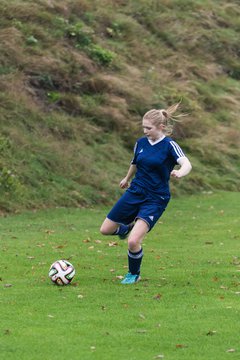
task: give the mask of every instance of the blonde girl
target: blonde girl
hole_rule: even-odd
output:
[[[190,162],[179,145],[169,136],[172,133],[174,122],[186,114],[173,115],[178,110],[180,102],[165,109],[158,110],[154,109],[149,111],[143,116],[142,123],[144,137],[137,140],[134,150],[134,155],[127,173],[125,177],[120,181],[120,188],[127,189],[111,210],[104,221],[100,229],[101,233],[105,235],[118,235],[121,239],[125,239],[128,235],[128,272],[120,283],[125,284],[132,284],[138,282],[140,278],[141,265],[143,256],[142,242],[147,232],[151,230],[165,210],[170,199],[169,181],[171,176],[178,179],[185,176],[191,171],[192,167]],[[174,169],[175,165],[180,165],[180,169]],[[132,178],[130,186],[128,185]]]

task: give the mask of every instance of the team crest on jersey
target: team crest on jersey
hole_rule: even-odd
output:
[[[153,221],[154,220],[154,216],[149,216],[150,220]]]

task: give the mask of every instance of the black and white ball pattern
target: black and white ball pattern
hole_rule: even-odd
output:
[[[58,260],[53,263],[50,267],[49,272],[49,276],[52,281],[56,284],[60,286],[67,285],[71,282],[75,274],[75,270],[73,265],[69,262],[66,260]]]

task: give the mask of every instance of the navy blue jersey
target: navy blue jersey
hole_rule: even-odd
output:
[[[163,196],[170,196],[169,183],[170,174],[176,164],[178,159],[185,156],[179,145],[169,137],[165,137],[160,141],[153,143],[149,141],[147,137],[142,137],[136,142],[132,164],[136,164],[137,170],[135,176],[131,183],[131,185],[137,185],[146,190],[148,194],[157,200]],[[131,191],[131,186],[129,190]]]

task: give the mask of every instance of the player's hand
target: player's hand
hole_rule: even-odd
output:
[[[171,172],[171,176],[178,179],[182,177],[181,172],[178,170],[174,170]]]
[[[119,185],[121,189],[122,188],[123,189],[128,187],[129,185],[128,181],[125,177],[124,179],[122,179]]]

